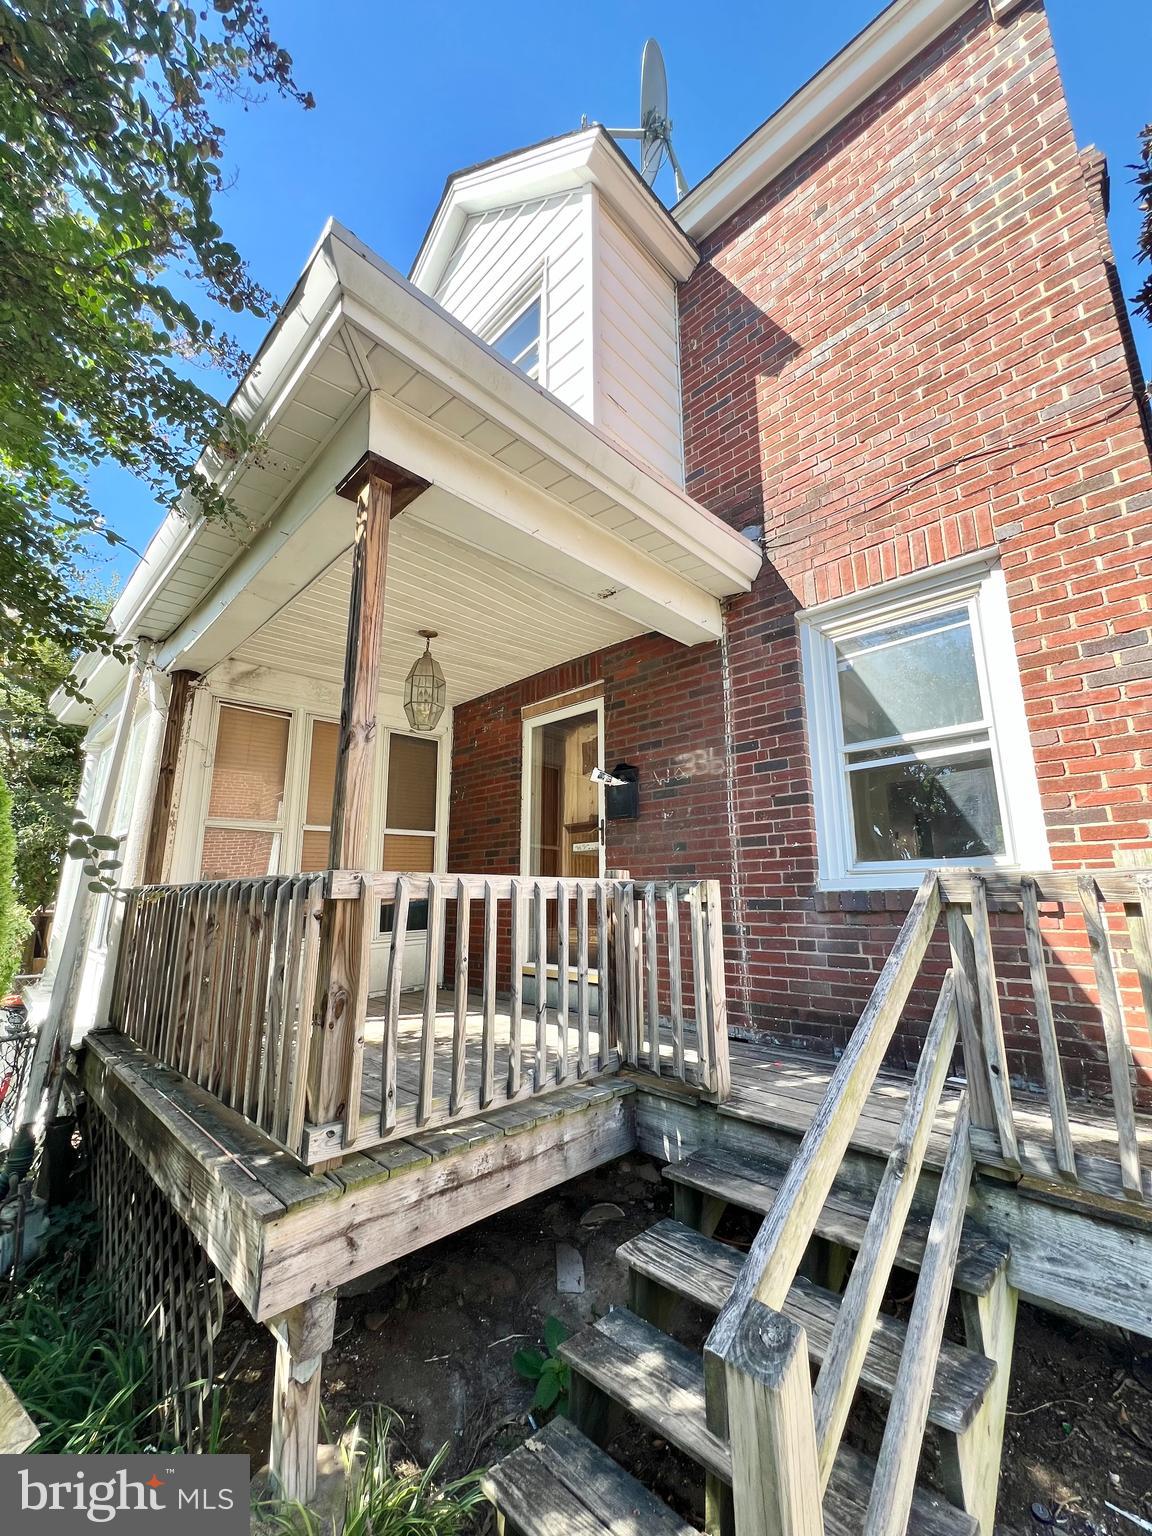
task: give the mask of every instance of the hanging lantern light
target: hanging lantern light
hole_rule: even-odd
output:
[[[430,640],[437,637],[437,631],[421,630],[419,634],[426,642],[425,652],[416,659],[407,676],[404,691],[404,710],[413,730],[426,731],[434,729],[443,714],[446,697],[446,685],[443,671],[430,653]]]

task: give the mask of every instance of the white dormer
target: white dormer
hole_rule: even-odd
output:
[[[412,281],[506,358],[660,474],[682,486],[684,479],[676,285],[690,274],[698,260],[695,249],[607,133],[598,127],[552,140],[452,177],[412,270]]]

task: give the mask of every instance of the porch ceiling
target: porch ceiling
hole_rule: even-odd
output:
[[[390,540],[381,664],[381,696],[398,700],[409,668],[423,644],[416,632],[423,627],[439,631],[433,649],[445,672],[450,707],[544,669],[640,633],[640,625],[576,595],[405,515],[393,521]],[[344,553],[235,651],[235,662],[315,679],[338,687],[342,678],[351,566],[351,553]]]
[[[236,408],[262,435],[261,448],[237,466],[214,466],[247,520],[230,530],[169,517],[150,546],[114,614],[119,637],[155,639],[160,666],[201,670],[264,645],[262,625],[286,635],[287,611],[350,545],[354,518],[334,488],[365,451],[372,451],[431,483],[397,521],[455,541],[444,562],[417,556],[416,544],[397,534],[396,615],[388,617],[395,638],[425,626],[460,630],[487,653],[516,640],[522,676],[525,646],[545,665],[650,629],[692,645],[720,637],[722,597],[749,589],[761,561],[758,549],[513,368],[345,231],[330,225],[237,397]],[[484,615],[486,577],[501,596],[484,635],[440,583],[471,583],[473,615]],[[467,650],[459,673],[478,680],[474,649]]]

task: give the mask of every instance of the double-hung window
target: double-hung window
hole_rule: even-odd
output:
[[[927,869],[951,865],[1042,867],[1048,858],[1002,573],[985,559],[940,569],[917,581],[896,583],[805,613],[801,619],[810,738],[814,770],[821,882],[860,888],[910,885]]]

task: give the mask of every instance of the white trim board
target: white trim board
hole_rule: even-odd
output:
[[[671,210],[684,232],[698,240],[708,235],[934,41],[945,30],[974,7],[973,0],[895,0],[679,202]]]

